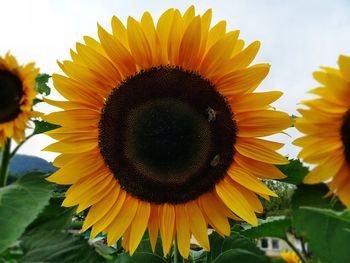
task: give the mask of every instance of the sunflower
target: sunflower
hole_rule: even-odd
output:
[[[226,32],[226,23],[222,21],[210,28],[212,11],[208,9],[203,16],[196,15],[193,5],[183,15],[177,10],[171,9],[162,14],[156,26],[147,11],[139,22],[129,16],[126,29],[117,17],[112,18],[112,35],[98,25],[99,41],[84,36],[85,44],[77,43],[76,51],[71,51],[72,61],[65,61],[59,64],[66,76],[53,74],[54,86],[68,101],[46,101],[64,110],[49,114],[44,119],[63,127],[47,133],[57,141],[45,150],[61,153],[53,163],[61,168],[47,179],[53,183],[73,185],[67,190],[63,206],[78,206],[77,213],[90,207],[83,226],[84,231],[91,227],[91,239],[100,232],[107,233],[107,242],[110,246],[122,237],[124,249],[133,254],[147,228],[153,250],[160,232],[164,254],[167,256],[176,237],[180,254],[187,259],[189,254],[190,240],[192,234],[204,249],[209,250],[208,224],[222,235],[230,235],[229,218],[242,219],[257,226],[256,212],[261,213],[263,209],[258,197],[277,196],[257,178],[277,179],[285,176],[272,164],[287,164],[287,159],[276,152],[283,144],[258,138],[280,132],[292,124],[288,114],[273,110],[269,104],[281,96],[281,92],[252,93],[269,72],[269,64],[250,65],[259,48],[259,42],[255,42],[244,49],[244,42],[238,39],[238,31]]]
[[[290,263],[302,263],[302,262],[298,256],[294,251],[288,251],[280,253],[281,258],[285,261],[283,262]]]
[[[310,91],[310,93],[319,96],[319,98],[301,102],[309,108],[298,110],[303,117],[297,120],[295,127],[301,132],[306,136],[297,139],[292,143],[303,148],[299,154],[299,158],[303,158],[305,162],[312,164],[317,166],[304,178],[304,183],[309,184],[321,183],[326,181],[332,193],[338,195],[340,200],[350,209],[350,104],[350,57],[340,55],[338,62],[339,69],[324,67],[319,71],[314,72],[314,78],[322,85]]]
[[[35,87],[35,80],[39,70],[34,67],[34,63],[30,63],[26,65],[22,66],[19,65],[15,57],[8,53],[3,57],[0,56],[0,146],[4,145],[7,138],[13,138],[17,143],[24,138],[24,129],[28,127],[28,120],[33,116],[37,114],[32,111],[33,100],[36,96]]]

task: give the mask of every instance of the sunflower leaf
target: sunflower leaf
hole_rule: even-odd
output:
[[[237,248],[235,249],[231,249],[224,252],[217,257],[213,262],[214,263],[230,263],[235,262],[254,263],[266,263],[271,262],[269,258],[263,255],[260,255],[244,249]]]
[[[36,228],[40,228],[40,230],[59,230],[64,229],[69,226],[70,226],[72,222],[72,218],[75,213],[75,208],[66,208],[61,206],[62,202],[62,198],[50,198],[50,202],[32,223],[27,227],[26,231],[30,231]]]
[[[283,239],[286,237],[286,233],[291,226],[291,222],[290,218],[282,217],[271,217],[268,221],[264,221],[260,223],[258,227],[253,227],[242,232],[243,235],[252,239],[269,236],[270,237],[277,237]]]
[[[23,251],[23,255],[18,262],[55,262],[66,263],[75,262],[94,263],[105,262],[105,260],[96,252],[94,248],[89,245],[87,241],[80,236],[74,236],[68,233],[61,232],[60,230],[50,230],[37,228],[23,236],[21,246]]]
[[[306,167],[302,165],[304,164],[298,159],[291,159],[290,161],[289,159],[289,164],[283,165],[276,165],[278,169],[280,169],[281,172],[287,176],[288,177],[280,180],[279,181],[291,184],[298,185],[302,183],[304,178],[310,170]]]
[[[33,120],[35,126],[33,134],[39,134],[55,129],[60,127],[59,125],[53,124],[45,121]]]
[[[46,96],[50,94],[51,91],[49,86],[47,84],[48,80],[52,77],[48,74],[44,74],[46,73],[42,74],[39,74],[36,79],[36,91],[41,94],[46,95]]]
[[[350,239],[350,231],[349,212],[342,212],[342,206],[338,203],[332,203],[329,198],[324,198],[328,191],[327,187],[323,185],[308,186],[302,185],[299,186],[292,199],[292,224],[298,235],[302,236],[304,240],[308,243],[308,247],[311,251],[314,257],[318,258],[320,262],[350,262],[350,255],[348,247],[348,242]]]
[[[144,262],[151,263],[166,263],[167,261],[162,257],[158,255],[150,253],[151,252],[135,252],[132,257],[129,254],[125,253],[120,254],[113,262],[114,263],[140,263]]]
[[[211,250],[207,255],[207,262],[221,262],[217,260],[221,255],[227,251],[231,250],[235,250],[237,249],[247,251],[258,256],[265,257],[265,253],[256,246],[256,244],[246,237],[236,232],[232,232],[230,236],[226,238],[220,237],[215,231],[209,236]],[[222,261],[223,263],[227,261]],[[236,261],[239,262],[241,261]],[[261,261],[256,261],[259,262]]]
[[[25,175],[20,178],[13,184],[0,188],[0,252],[2,251],[12,244],[21,236],[25,229],[37,216],[47,204],[51,195],[52,187],[49,183],[44,180],[44,173],[33,172]]]

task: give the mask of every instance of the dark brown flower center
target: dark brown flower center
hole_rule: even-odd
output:
[[[350,165],[350,109],[345,113],[344,117],[343,122],[341,129],[341,136],[344,147],[344,150],[345,158],[348,164]]]
[[[99,126],[99,143],[100,151],[106,163],[123,188],[129,193],[142,200],[157,203],[181,203],[189,201],[214,188],[215,184],[224,177],[233,159],[236,136],[236,127],[231,110],[224,97],[218,93],[212,84],[197,74],[178,68],[162,66],[137,73],[115,88],[107,100],[103,110]]]
[[[15,75],[8,71],[0,70],[0,123],[4,123],[12,120],[16,118],[21,111],[20,108],[20,102],[23,95],[23,91],[22,84],[21,80]]]

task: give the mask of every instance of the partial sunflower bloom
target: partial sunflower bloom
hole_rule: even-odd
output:
[[[8,53],[3,57],[0,56],[0,146],[4,145],[7,138],[13,138],[18,144],[24,137],[24,131],[28,126],[28,122],[30,118],[37,115],[32,109],[33,101],[36,96],[35,85],[35,80],[40,70],[34,67],[34,62],[23,66],[19,65],[15,57]]]
[[[302,263],[302,262],[298,256],[294,251],[288,251],[286,252],[282,252],[280,255],[283,260],[287,263]]]
[[[168,256],[175,237],[182,257],[188,258],[190,248],[190,239],[192,234],[204,249],[209,250],[208,224],[224,237],[230,234],[229,218],[242,219],[253,225],[257,225],[256,213],[261,213],[263,209],[258,197],[277,196],[257,178],[276,179],[285,177],[273,164],[287,164],[287,159],[276,152],[283,144],[256,138],[280,132],[291,125],[291,120],[287,114],[271,109],[270,104],[281,96],[281,92],[252,93],[269,72],[269,64],[250,65],[259,48],[259,42],[255,42],[245,48],[238,31],[226,32],[226,22],[222,21],[210,28],[212,11],[208,10],[203,16],[195,15],[194,7],[190,7],[183,15],[178,10],[170,9],[163,14],[155,26],[150,13],[144,13],[140,23],[129,16],[126,29],[117,17],[112,17],[112,34],[98,26],[99,41],[85,36],[85,44],[77,43],[76,51],[71,51],[72,60],[59,63],[66,76],[53,74],[54,86],[68,101],[47,101],[64,110],[46,115],[45,120],[63,126],[47,134],[59,141],[47,147],[46,150],[61,153],[53,163],[61,168],[47,179],[55,183],[72,185],[66,193],[65,206],[78,205],[78,212],[90,207],[83,226],[84,231],[91,228],[91,239],[101,232],[107,233],[107,241],[110,246],[123,236],[123,247],[133,254],[147,228],[153,250],[160,232],[164,254]]]
[[[295,126],[301,132],[306,136],[297,139],[292,143],[303,148],[298,156],[306,162],[317,166],[304,178],[304,183],[311,184],[326,182],[333,194],[338,195],[340,200],[350,209],[350,102],[350,57],[340,55],[338,62],[339,69],[325,67],[321,67],[321,71],[314,72],[314,78],[322,85],[310,91],[310,93],[319,96],[319,98],[303,102],[309,109],[298,109],[303,117],[298,119]]]

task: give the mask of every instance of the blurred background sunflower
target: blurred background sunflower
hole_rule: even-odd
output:
[[[181,255],[186,258],[189,254],[190,240],[192,234],[204,249],[209,250],[208,223],[221,235],[230,235],[229,218],[242,219],[253,225],[258,223],[255,213],[261,213],[263,209],[258,197],[277,196],[258,179],[279,179],[285,177],[273,164],[288,164],[286,158],[276,152],[283,144],[258,138],[281,132],[293,123],[287,114],[271,109],[270,104],[282,96],[281,92],[252,93],[269,72],[269,64],[250,65],[259,49],[259,41],[245,47],[243,40],[239,39],[239,31],[226,31],[226,21],[221,21],[211,27],[212,10],[208,10],[201,16],[195,14],[193,5],[183,15],[176,9],[167,10],[155,25],[151,15],[146,11],[139,22],[129,16],[126,28],[117,17],[112,17],[112,34],[98,25],[99,41],[89,37],[84,37],[84,43],[77,43],[75,51],[71,50],[71,60],[58,63],[66,76],[56,74],[52,76],[55,88],[67,101],[45,100],[50,104],[64,110],[46,115],[44,119],[62,127],[47,133],[57,141],[44,150],[60,153],[53,164],[61,169],[47,179],[54,183],[72,185],[66,193],[65,206],[78,206],[77,213],[90,207],[83,226],[83,231],[92,227],[91,239],[101,232],[107,233],[107,241],[110,246],[123,237],[123,247],[133,255],[147,227],[153,249],[160,231],[164,254],[168,254],[175,238]]]
[[[40,70],[34,67],[34,63],[30,63],[26,65],[19,65],[15,57],[9,53],[2,57],[0,55],[0,146],[4,146],[7,138],[11,139],[12,137],[18,144],[24,137],[24,131],[28,126],[28,122],[31,117],[38,114],[32,110],[33,101],[36,96],[35,85],[35,80]]]
[[[318,96],[319,98],[301,102],[309,108],[305,109],[298,109],[303,118],[298,118],[295,126],[301,132],[306,135],[294,141],[294,144],[303,148],[300,152],[298,157],[303,159],[306,162],[317,166],[304,178],[304,183],[311,184],[326,182],[332,192],[340,197],[339,198],[349,209],[350,205],[350,171],[349,167],[350,161],[350,113],[349,109],[350,105],[350,57],[341,55],[338,60],[339,68],[321,67],[321,70],[314,72],[314,77],[321,85],[309,92]]]

